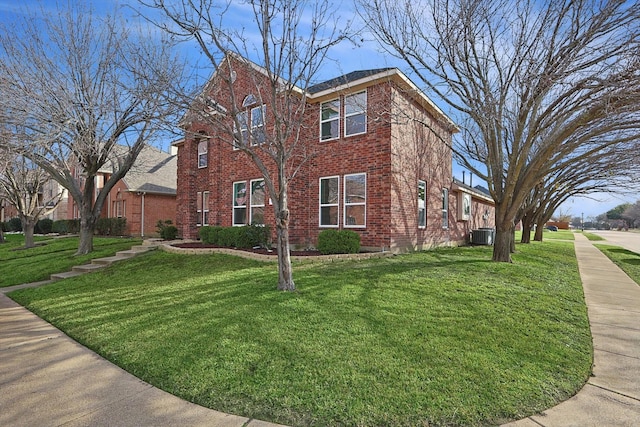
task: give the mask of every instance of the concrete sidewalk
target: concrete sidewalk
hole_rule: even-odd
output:
[[[6,289],[0,289],[0,426],[226,426],[268,427],[275,424],[217,412],[182,400],[141,381],[97,355],[6,297]],[[576,396],[545,412],[507,425],[511,427],[610,426],[640,426],[640,288],[582,235],[576,234],[576,252],[587,303],[594,344],[594,375]]]
[[[640,426],[640,287],[594,246],[581,233],[575,233],[575,247],[579,269],[584,289],[594,347],[594,359],[593,374],[584,387],[572,398],[540,414],[506,425],[510,427],[563,427]]]

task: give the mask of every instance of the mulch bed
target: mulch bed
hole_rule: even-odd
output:
[[[253,253],[266,255],[270,255],[275,257],[277,254],[276,250],[269,251],[263,248],[254,249],[250,248],[232,248],[202,243],[203,242],[191,242],[187,243],[178,243],[171,245],[178,248],[195,249],[222,248],[244,251]],[[293,250],[289,252],[291,256],[318,256],[322,254],[318,251],[312,250],[308,250],[296,251]]]

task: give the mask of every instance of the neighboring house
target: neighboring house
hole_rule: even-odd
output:
[[[175,223],[176,205],[176,191],[177,159],[175,154],[168,153],[147,145],[142,149],[133,166],[123,179],[117,182],[109,194],[103,207],[101,217],[112,218],[126,218],[127,227],[126,234],[134,236],[154,236],[158,234],[156,227],[158,221],[170,220]],[[113,170],[108,162],[100,170],[96,180],[96,194],[104,186],[104,182],[111,176]],[[69,197],[68,219],[79,218],[78,208],[73,199]]]
[[[327,229],[349,229],[360,233],[362,249],[402,251],[466,243],[473,228],[493,226],[494,204],[488,195],[452,179],[452,156],[449,147],[457,126],[402,73],[395,68],[351,72],[308,89],[302,139],[307,153],[313,153],[289,185],[290,241],[295,248],[314,248],[320,231]],[[178,143],[178,199],[177,224],[182,238],[196,238],[201,225],[239,226],[250,223],[274,224],[273,210],[260,173],[245,153],[233,147],[231,137],[210,125],[194,119],[183,123],[187,137]],[[229,55],[237,97],[246,109],[240,113],[252,127],[273,131],[273,118],[268,105],[260,105],[258,90],[253,82],[260,81],[263,71],[259,66]],[[214,74],[203,95],[220,112],[230,111],[229,94],[219,82],[221,76]]]

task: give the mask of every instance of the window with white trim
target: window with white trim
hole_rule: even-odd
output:
[[[319,227],[338,227],[339,217],[339,176],[334,176],[332,177],[320,178],[319,188]]]
[[[202,223],[202,215],[203,209],[202,196],[203,192],[197,192],[196,197],[196,225],[201,227]]]
[[[448,205],[449,199],[448,188],[447,190],[446,188],[442,190],[442,227],[446,229],[449,226],[448,221]]]
[[[264,224],[265,198],[266,198],[265,189],[265,184],[264,179],[259,179],[250,181],[250,186],[251,190],[250,197],[250,225],[260,224]]]
[[[208,151],[208,140],[205,136],[204,138],[198,140],[197,148],[198,152],[198,168],[206,168],[208,163],[208,157],[207,159]]]
[[[251,109],[251,144],[255,146],[264,143],[266,139],[265,128],[264,130],[266,108],[264,104],[261,106],[255,107]]]
[[[204,225],[208,225],[209,223],[209,193],[210,192],[206,191],[202,193],[202,224]]]
[[[426,182],[419,179],[418,184],[417,202],[418,212],[418,219],[417,223],[419,228],[426,228]]]
[[[247,221],[247,194],[246,181],[233,183],[233,225],[236,226],[246,225]]]
[[[365,133],[366,131],[367,92],[365,91],[350,95],[345,97],[345,117],[344,136],[350,136]]]
[[[248,122],[247,118],[248,114],[245,110],[236,115],[236,120],[240,127],[239,131],[237,125],[234,121],[234,133],[235,137],[233,146],[236,151],[239,147],[239,145],[246,146],[249,138]]]
[[[338,138],[340,134],[340,99],[336,99],[321,104],[320,131],[320,140],[322,141],[334,139]]]
[[[362,227],[366,226],[366,173],[344,175],[343,195],[344,193],[344,227]]]

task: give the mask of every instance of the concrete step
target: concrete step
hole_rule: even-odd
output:
[[[93,264],[87,264],[73,267],[72,270],[73,271],[84,273],[90,273],[101,269],[107,266],[104,264],[97,264],[91,263]]]
[[[106,265],[110,265],[116,262],[124,260],[129,259],[132,257],[130,256],[120,256],[116,255],[116,256],[101,258],[96,259],[92,260],[92,263],[95,264]]]
[[[73,271],[74,270],[71,271],[53,274],[50,276],[51,280],[60,280],[64,279],[78,276],[84,274],[83,272]]]

